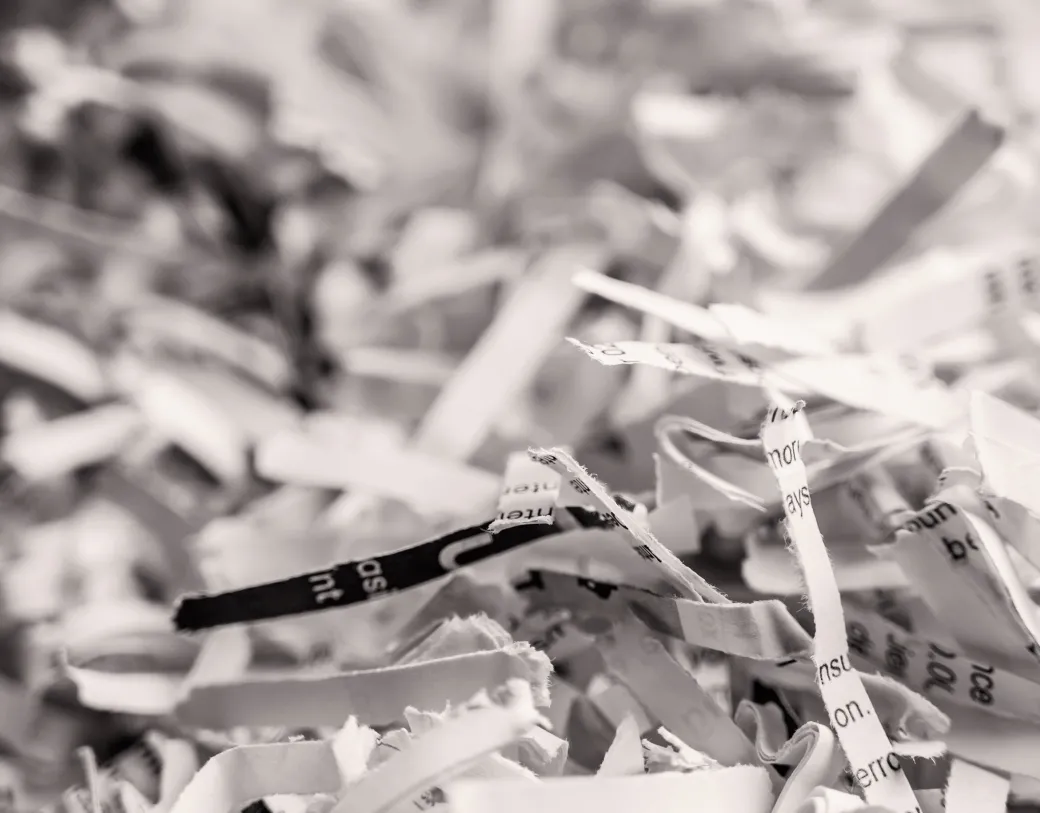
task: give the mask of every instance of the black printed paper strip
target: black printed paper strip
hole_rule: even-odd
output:
[[[235,624],[262,621],[348,606],[421,585],[450,574],[461,568],[531,543],[559,531],[558,527],[546,525],[525,525],[503,530],[493,535],[488,533],[489,522],[463,529],[418,545],[377,557],[344,563],[284,580],[216,594],[183,595],[175,607],[174,624],[179,631],[197,631]]]

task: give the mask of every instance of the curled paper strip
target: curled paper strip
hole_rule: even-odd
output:
[[[88,347],[62,331],[10,312],[2,312],[0,318],[0,362],[12,368],[43,380],[87,403],[95,402],[110,394],[111,389],[107,374],[100,360]]]
[[[72,473],[84,467],[106,461],[120,452],[144,428],[141,413],[132,406],[121,404],[107,404],[92,409],[38,424],[7,435],[0,444],[0,457],[26,480],[40,481]]]
[[[847,632],[852,651],[920,693],[939,703],[946,701],[984,710],[1007,718],[1040,721],[1040,686],[1014,673],[978,662],[946,644],[931,641],[924,637],[911,634],[879,615],[865,610],[851,602],[845,605]]]
[[[784,742],[776,733],[786,734],[782,713],[775,704],[761,706],[743,700],[735,717],[737,724],[753,739],[759,761],[772,765],[791,765],[794,769],[785,781],[771,813],[786,813],[799,807],[804,799],[817,787],[832,786],[844,767],[844,759],[832,730],[817,723],[806,723]]]
[[[488,527],[492,534],[504,528],[527,523],[551,524],[553,520],[553,511],[560,493],[560,475],[522,453],[515,453],[508,458],[495,518]]]
[[[348,788],[342,799],[333,809],[333,813],[344,813],[355,810],[367,813],[381,813],[395,803],[433,784],[442,782],[461,772],[477,759],[505,747],[530,730],[541,719],[532,703],[530,692],[526,683],[510,682],[503,687],[504,693],[495,704],[468,711],[419,737],[408,750],[390,760]]]
[[[530,454],[533,460],[556,471],[578,492],[586,495],[603,510],[613,524],[628,531],[633,540],[632,549],[645,560],[654,564],[674,586],[688,597],[704,598],[708,600],[720,600],[721,595],[679,560],[674,554],[659,543],[650,530],[642,521],[626,510],[568,454],[560,449],[547,450],[532,450]]]
[[[1040,630],[1034,617],[1031,602],[1007,558],[1003,543],[989,524],[964,509],[944,501],[935,501],[910,519],[897,537],[893,554],[903,570],[916,582],[927,570],[931,576],[917,588],[928,605],[948,620],[949,632],[969,650],[992,661],[993,665],[1036,674],[1040,657]],[[958,600],[951,600],[951,589]]]
[[[211,759],[198,771],[170,809],[170,813],[233,813],[256,799],[275,794],[301,794],[332,793],[340,790],[341,782],[337,763],[330,743],[324,742],[297,742],[241,746],[227,750]]]
[[[287,360],[274,346],[184,303],[163,297],[151,297],[132,309],[126,316],[131,342],[140,342],[144,347],[171,345],[174,353],[181,355],[188,353],[206,358],[214,358],[236,371],[255,378],[261,383],[278,392],[290,382],[291,371]]]
[[[536,570],[518,587],[536,603],[546,602],[576,609],[581,608],[594,614],[621,613],[631,608],[649,628],[691,644],[743,657],[758,659],[779,659],[809,654],[811,640],[781,603],[774,600],[761,600],[749,604],[733,603],[715,603],[657,596],[648,591],[561,573]]]
[[[754,750],[742,731],[665,650],[662,644],[642,630],[634,617],[630,616],[614,626],[613,632],[603,639],[603,656],[610,671],[619,677],[648,711],[687,745],[711,757],[724,766],[748,764],[755,761]],[[774,785],[779,785],[779,778],[771,774]]]

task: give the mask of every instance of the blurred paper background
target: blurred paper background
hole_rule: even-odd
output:
[[[642,495],[654,491],[652,417],[683,393],[684,382],[665,370],[594,365],[566,342],[676,341],[675,325],[575,289],[573,274],[588,269],[698,305],[722,301],[774,311],[803,292],[859,284],[868,276],[944,262],[945,252],[998,253],[1031,238],[1035,225],[1040,8],[1029,0],[923,3],[785,0],[4,0],[0,5],[0,393],[4,409],[3,618],[13,644],[1,661],[15,707],[25,697],[76,712],[34,740],[29,784],[44,794],[80,778],[72,754],[79,743],[111,751],[116,735],[147,726],[83,704],[60,674],[57,652],[74,644],[81,662],[149,668],[182,679],[198,653],[197,639],[175,637],[165,619],[183,590],[236,588],[387,552],[486,517],[509,451],[563,443],[616,488]],[[258,626],[253,632],[275,655],[299,664],[330,650],[345,664],[377,661],[429,591],[392,601]],[[910,185],[922,199],[900,239],[879,231],[887,256],[835,282],[834,261],[893,196]],[[707,387],[698,393],[700,413],[738,424],[754,417],[744,390]],[[845,312],[824,303],[803,319],[829,344]],[[938,145],[966,134],[937,174],[912,180]],[[272,441],[282,431],[303,438],[299,460]],[[16,754],[23,730],[0,723],[0,740]],[[63,430],[58,421],[78,414],[85,422]]]

